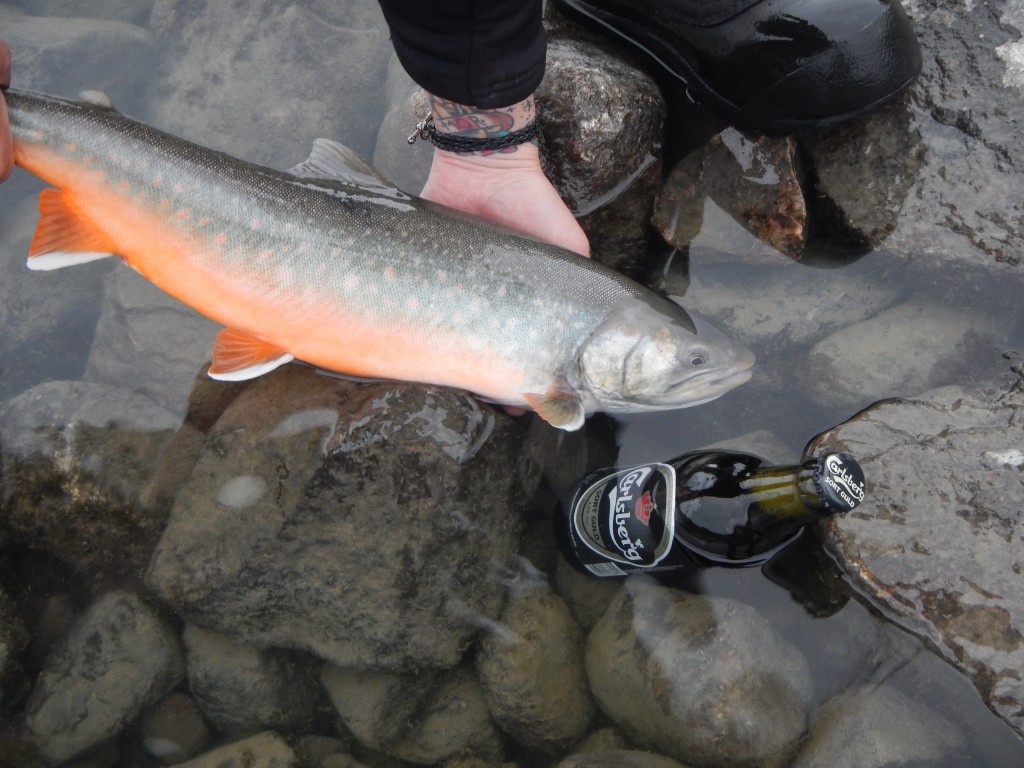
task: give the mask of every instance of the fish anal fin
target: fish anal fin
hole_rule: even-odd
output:
[[[212,362],[207,374],[212,378],[225,381],[241,381],[255,378],[293,360],[293,355],[252,335],[232,329],[224,329],[218,335],[214,346]]]
[[[553,426],[569,431],[575,431],[582,427],[586,417],[585,410],[579,395],[573,392],[554,388],[548,390],[545,394],[529,393],[524,394],[524,398],[530,407],[543,419]]]
[[[89,218],[82,213],[74,197],[58,189],[46,189],[40,194],[39,207],[41,217],[30,247],[27,265],[32,270],[51,270],[113,256],[115,252],[113,243]]]

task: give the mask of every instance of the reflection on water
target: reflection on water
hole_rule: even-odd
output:
[[[795,461],[807,440],[878,399],[950,384],[1008,387],[1012,357],[1024,347],[1024,325],[1014,307],[1023,286],[1019,275],[896,256],[880,248],[831,270],[764,253],[729,214],[709,203],[701,209],[696,238],[657,279],[754,348],[760,360],[753,380],[717,402],[685,411],[592,420],[585,435],[557,434],[526,419],[511,420],[459,393],[395,384],[359,385],[292,365],[249,385],[219,385],[202,377],[214,328],[114,263],[32,275],[22,266],[36,218],[38,183],[20,174],[0,189],[3,462],[0,531],[0,755],[14,765],[33,765],[20,730],[25,722],[54,760],[66,760],[88,748],[100,765],[154,765],[154,755],[193,755],[268,730],[258,748],[319,763],[331,752],[356,754],[375,765],[384,753],[404,764],[441,764],[457,747],[493,764],[552,765],[585,735],[605,748],[631,748],[630,735],[669,754],[707,749],[707,742],[674,742],[671,723],[713,714],[734,729],[722,753],[700,753],[719,765],[768,753],[800,735],[821,708],[843,725],[849,711],[867,713],[845,739],[862,749],[896,718],[902,725],[883,734],[898,755],[927,759],[930,766],[1017,765],[1024,751],[1017,737],[986,709],[972,685],[918,641],[881,620],[854,598],[813,537],[806,536],[769,571],[719,569],[630,585],[586,579],[558,563],[548,518],[550,490],[569,488],[588,466],[660,460],[729,439],[779,462]],[[391,52],[374,3],[254,5],[248,11],[196,11],[184,3],[157,0],[148,14],[113,1],[84,21],[70,3],[51,2],[43,17],[0,7],[0,31],[13,45],[17,86],[63,94],[101,86],[127,114],[230,152],[285,168],[305,156],[314,136],[330,135],[369,155],[384,111]],[[132,669],[101,708],[84,678],[105,679],[112,658]],[[644,708],[653,700],[666,720],[651,732]],[[330,739],[315,750],[305,735]]]

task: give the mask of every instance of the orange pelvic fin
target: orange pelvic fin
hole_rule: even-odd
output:
[[[569,431],[574,431],[583,426],[585,419],[585,411],[580,397],[576,393],[565,389],[551,388],[545,394],[527,393],[522,395],[532,409],[543,419],[554,426]]]
[[[218,334],[213,351],[213,360],[207,374],[212,378],[227,381],[241,381],[257,377],[293,360],[293,355],[246,333],[232,329],[224,329]]]
[[[34,270],[50,270],[85,263],[114,255],[114,246],[103,232],[98,229],[94,223],[81,213],[73,197],[58,189],[46,189],[40,194],[39,207],[41,217],[30,248],[27,266]]]

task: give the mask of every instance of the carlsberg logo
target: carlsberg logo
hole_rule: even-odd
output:
[[[827,458],[826,465],[828,471],[823,480],[848,504],[851,509],[857,506],[864,499],[865,493],[864,483],[846,468],[839,456],[832,455]]]
[[[614,536],[613,543],[626,559],[636,562],[644,558],[640,550],[644,548],[644,542],[640,539],[633,540],[627,527],[633,514],[633,508],[630,503],[652,470],[651,466],[642,466],[623,474],[616,485],[611,488],[608,496],[609,502],[610,528]]]

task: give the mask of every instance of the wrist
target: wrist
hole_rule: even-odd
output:
[[[431,114],[417,126],[417,132],[408,138],[411,144],[418,137],[431,141],[439,150],[461,155],[490,155],[496,153],[514,153],[520,146],[535,145],[538,130],[534,100],[532,96],[508,107],[484,108],[459,104],[430,94]]]

